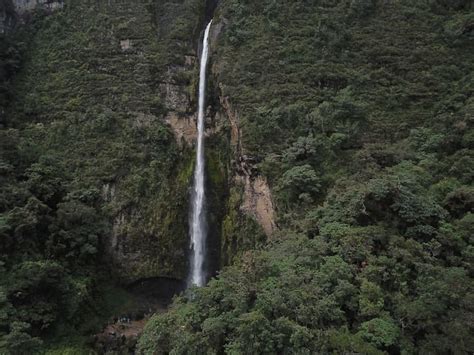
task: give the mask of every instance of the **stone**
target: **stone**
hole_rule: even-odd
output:
[[[37,7],[40,6],[50,10],[56,10],[64,7],[64,0],[13,0],[13,3],[17,12],[20,14],[33,10]]]
[[[127,51],[132,49],[133,47],[133,43],[131,39],[125,39],[120,41],[120,44],[122,51]]]

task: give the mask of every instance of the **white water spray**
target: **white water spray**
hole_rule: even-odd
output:
[[[190,226],[191,248],[191,267],[189,280],[191,284],[199,286],[204,286],[206,279],[206,274],[204,268],[204,262],[206,255],[206,239],[207,229],[205,215],[205,186],[204,179],[205,157],[204,153],[205,107],[206,81],[206,75],[209,50],[209,45],[208,40],[212,19],[206,27],[204,36],[200,67],[199,90],[198,129],[196,160],[196,165],[194,175],[194,182],[192,198],[192,208]]]

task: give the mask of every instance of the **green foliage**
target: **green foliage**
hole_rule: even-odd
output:
[[[189,84],[191,73],[184,73],[181,78],[167,78],[169,65],[184,64],[184,56],[191,54],[196,29],[201,20],[192,12],[204,3],[199,0],[183,2],[113,2],[65,1],[64,9],[52,12],[39,10],[25,16],[25,23],[0,41],[0,333],[1,353],[35,353],[41,339],[46,340],[42,350],[49,348],[51,338],[66,338],[63,349],[83,349],[83,335],[98,331],[113,310],[101,305],[105,289],[98,287],[102,283],[114,283],[118,279],[129,281],[154,276],[184,277],[186,270],[188,189],[191,173],[190,151],[179,147],[163,119],[169,109],[161,88],[165,77],[184,87]],[[106,248],[114,231],[125,241],[127,253],[141,252],[141,266],[112,265]],[[119,229],[112,226],[118,217],[124,217]],[[131,48],[121,48],[121,42],[130,40]],[[78,338],[70,343],[67,339],[72,334]]]
[[[220,256],[222,265],[230,265],[242,255],[246,251],[260,248],[265,244],[266,237],[262,229],[254,219],[241,212],[240,207],[243,203],[244,199],[244,195],[243,186],[238,185],[231,188],[227,204],[226,214],[222,222],[221,241],[221,251]]]
[[[4,349],[7,354],[25,354],[23,355],[37,353],[40,349],[42,342],[40,339],[36,338],[30,336],[27,331],[29,330],[30,326],[28,323],[20,322],[14,322],[11,326],[11,330],[9,334],[5,336],[0,344],[0,349]]]
[[[229,180],[229,146],[222,136],[208,143],[208,170],[213,229],[223,232],[221,249],[225,263],[235,261],[205,288],[190,290],[174,302],[168,313],[153,317],[140,341],[140,353],[395,353],[469,353],[473,351],[474,240],[473,190],[473,87],[472,2],[467,0],[388,1],[252,1],[222,0],[214,22],[222,28],[214,47],[213,71],[220,94],[229,98],[239,117],[242,153],[253,158],[272,184],[281,230],[263,247],[261,229],[239,211],[244,196],[238,185],[227,195],[224,187]],[[191,71],[168,78],[168,67],[185,64],[203,19],[204,0],[118,3],[67,1],[65,9],[51,14],[39,10],[25,28],[0,43],[0,185],[0,352],[16,354],[40,352],[40,337],[54,336],[61,327],[64,335],[95,331],[102,292],[97,285],[110,270],[102,266],[108,237],[114,232],[130,253],[140,252],[141,259],[130,268],[115,267],[125,280],[161,275],[183,277],[186,271],[187,225],[187,190],[192,174],[192,151],[180,148],[162,120],[169,108],[159,93],[164,79],[192,87],[195,79]],[[51,349],[66,352],[82,348],[66,342]],[[118,295],[103,308],[128,301]],[[127,49],[121,47],[121,40],[133,44]]]
[[[377,318],[372,319],[372,320],[362,323],[360,333],[361,337],[379,347],[388,347],[395,344],[399,335],[399,329],[395,323],[391,320],[388,320]]]
[[[313,201],[313,197],[317,196],[321,189],[321,184],[320,179],[310,165],[305,165],[301,166],[297,166],[285,172],[279,182],[278,188],[282,193],[282,198],[291,203],[295,203],[299,201],[310,203]]]
[[[369,15],[373,13],[376,7],[376,1],[374,0],[352,0],[350,4],[350,10],[358,17],[364,17]]]
[[[243,253],[204,289],[192,289],[176,300],[167,314],[153,317],[139,343],[139,352],[188,353],[198,350],[203,353],[302,353],[361,353],[365,354],[468,353],[474,349],[472,337],[473,250],[472,161],[472,101],[467,93],[474,88],[472,56],[472,5],[467,1],[294,1],[222,1],[217,16],[225,25],[217,42],[216,72],[223,95],[228,96],[238,113],[242,132],[241,149],[255,160],[272,185],[281,228],[263,248]],[[236,214],[228,214],[223,231],[234,231]],[[239,190],[232,191],[229,202],[239,205]],[[254,240],[251,234],[238,243]]]
[[[360,291],[361,295],[359,301],[359,306],[361,315],[367,317],[375,316],[379,315],[382,311],[384,306],[383,291],[378,285],[367,280],[363,279],[360,287]]]

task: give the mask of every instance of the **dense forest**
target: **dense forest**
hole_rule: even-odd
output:
[[[471,0],[244,0],[64,1],[59,8],[41,7],[17,14],[14,1],[0,0],[0,203],[0,354],[91,354],[94,337],[112,317],[139,307],[128,286],[154,278],[185,280],[187,271],[189,191],[194,163],[192,128],[196,104],[199,43],[205,23],[213,16],[208,93],[206,157],[212,264],[221,271],[204,288],[193,287],[178,295],[167,310],[150,317],[134,351],[140,354],[350,354],[468,354],[474,352],[474,6]],[[268,183],[274,210],[273,228],[269,234],[261,220],[247,211],[244,179]]]

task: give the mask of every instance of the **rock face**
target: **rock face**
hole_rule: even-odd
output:
[[[244,179],[244,200],[241,209],[247,214],[253,217],[260,225],[263,229],[267,237],[271,237],[276,228],[274,212],[274,208],[271,191],[266,180],[263,176],[258,176],[254,178],[247,176]]]
[[[1,12],[0,10],[0,34],[3,34],[7,32],[13,27],[14,23],[14,17],[8,14],[6,11],[2,10]]]
[[[239,111],[232,105],[232,97],[227,92],[225,82],[221,80],[223,64],[217,54],[216,48],[226,25],[225,18],[214,22],[211,34],[211,46],[213,57],[211,53],[211,74],[210,85],[212,112],[208,113],[209,119],[207,132],[208,138],[206,145],[206,150],[218,149],[217,154],[225,160],[226,168],[226,191],[222,196],[224,200],[224,210],[221,216],[221,228],[219,233],[220,253],[219,259],[221,266],[230,264],[245,251],[256,247],[271,237],[277,229],[275,218],[275,210],[271,190],[265,177],[260,174],[257,168],[257,161],[246,153],[242,141],[241,125]],[[228,147],[228,151],[224,151],[222,147]],[[215,221],[210,219],[211,224]],[[213,205],[214,209],[219,208]]]
[[[234,180],[237,184],[243,185],[244,189],[243,200],[241,206],[241,211],[257,221],[269,238],[272,235],[276,228],[274,206],[270,188],[265,177],[259,175],[254,166],[255,164],[252,158],[244,154],[244,150],[241,141],[241,132],[238,112],[233,108],[229,97],[221,94],[219,100],[225,116],[228,120],[230,128],[230,141],[232,148],[236,155],[236,172]],[[219,87],[221,93],[225,90],[222,84]]]
[[[197,131],[193,104],[190,96],[188,79],[193,71],[196,63],[195,56],[188,53],[193,49],[189,48],[189,52],[179,60],[180,64],[170,64],[159,77],[155,93],[162,107],[162,112],[155,114],[136,112],[132,126],[142,129],[147,129],[157,120],[167,123],[174,134],[182,153],[179,161],[176,161],[176,169],[174,173],[182,177],[171,180],[167,195],[169,202],[164,205],[158,204],[144,214],[144,206],[124,209],[114,216],[113,229],[107,246],[107,250],[123,283],[129,284],[144,279],[163,276],[176,278],[182,280],[186,278],[188,244],[187,225],[188,206],[187,200],[189,181],[192,174],[192,161],[187,158],[196,139]],[[124,39],[119,42],[122,54],[127,56],[139,55],[142,50],[139,40]],[[113,185],[104,188],[104,196],[110,196],[112,205],[115,189]],[[145,203],[152,205],[152,200]],[[188,43],[182,45],[190,48]]]
[[[193,32],[199,20],[186,3],[157,1],[75,1],[16,0],[11,6],[28,27],[29,11],[42,6],[50,16],[40,19],[59,26],[65,25],[60,18],[68,18],[68,27],[59,39],[55,40],[54,31],[40,26],[33,36],[38,36],[32,57],[45,58],[40,53],[49,53],[52,57],[61,58],[55,65],[48,58],[40,65],[34,60],[25,64],[30,82],[26,83],[23,97],[33,98],[42,93],[51,100],[33,104],[46,121],[60,110],[66,110],[77,117],[84,116],[82,109],[86,107],[91,112],[87,127],[77,121],[77,131],[88,131],[80,140],[79,148],[91,147],[95,157],[90,170],[88,185],[102,186],[103,212],[111,227],[101,239],[105,259],[115,279],[126,285],[144,279],[158,277],[169,277],[183,280],[186,276],[189,245],[187,232],[189,180],[192,176],[192,159],[191,148],[195,132],[194,112],[191,86],[196,62],[193,47]],[[83,154],[72,151],[71,156],[81,162]],[[183,145],[179,146],[173,142],[173,132]],[[185,32],[177,39],[174,34],[178,28]],[[44,83],[53,81],[46,93]],[[108,136],[95,141],[95,134]],[[43,78],[36,82],[33,77]],[[45,31],[53,35],[44,36]],[[54,107],[48,105],[55,102]]]
[[[39,6],[51,10],[55,10],[64,7],[64,0],[13,0],[13,3],[17,12],[20,14],[34,9]]]
[[[10,0],[0,0],[0,34],[4,34],[12,30],[15,25],[17,16],[16,15],[13,4]]]
[[[162,96],[166,107],[168,111],[165,117],[165,122],[170,126],[174,133],[177,141],[181,146],[185,144],[192,146],[196,140],[197,135],[196,116],[195,112],[189,92],[186,86],[179,82],[179,78],[185,75],[193,70],[197,62],[196,56],[186,55],[184,59],[184,65],[174,65],[169,67],[159,87]]]
[[[191,145],[196,141],[197,133],[197,129],[194,117],[184,116],[180,116],[175,112],[170,112],[165,119],[166,123],[169,124],[175,134],[176,139],[178,143],[182,145],[184,143]]]
[[[12,30],[15,26],[18,20],[22,20],[22,15],[39,7],[46,9],[51,11],[59,9],[64,7],[64,0],[0,0],[0,34],[4,34]]]
[[[55,92],[47,92],[53,98],[45,104],[63,100],[68,104],[67,108],[94,106],[97,113],[104,113],[104,125],[112,124],[105,118],[112,117],[120,123],[121,133],[125,127],[130,133],[114,146],[111,152],[123,145],[118,162],[100,176],[105,211],[112,227],[104,242],[107,259],[117,279],[126,284],[153,277],[170,277],[183,280],[186,276],[189,245],[187,229],[189,188],[193,170],[193,147],[196,141],[196,95],[198,58],[192,38],[198,43],[199,20],[188,24],[186,36],[176,39],[177,30],[182,30],[182,21],[194,18],[192,14],[180,15],[185,6],[176,1],[172,7],[166,2],[155,2],[149,6],[139,2],[111,2],[92,2],[101,16],[99,20],[94,20],[94,8],[87,8],[86,2],[74,1],[65,3],[75,11],[64,11],[79,30],[67,34],[73,43],[74,33],[92,31],[87,45],[83,44],[74,49],[74,55],[61,63],[69,63],[56,68],[30,66],[33,73],[42,70],[43,83],[52,80],[54,70],[63,73],[79,73],[78,77],[87,77],[78,88],[84,95],[80,105],[74,104],[77,98],[59,93],[69,93],[71,88],[66,81],[54,86]],[[220,263],[219,247],[223,217],[231,210],[257,222],[268,236],[272,234],[275,225],[272,200],[270,190],[264,178],[244,169],[243,163],[250,164],[250,160],[243,158],[238,112],[232,108],[231,98],[219,94],[218,86],[212,78],[209,84],[209,108],[206,115],[206,139],[207,182],[209,186],[211,258],[216,265]],[[41,6],[49,11],[64,7],[64,1],[40,0],[16,0],[10,3],[14,13],[18,11],[20,20],[29,18],[27,12]],[[230,206],[229,191],[235,185],[242,187],[244,192],[237,203]],[[156,148],[162,138],[168,140],[170,135],[163,123],[167,124],[178,142],[178,147],[170,139],[160,152]],[[49,52],[65,53],[53,45],[45,43],[41,49]],[[173,165],[152,165],[166,161],[160,155],[173,155]],[[216,22],[212,40],[216,40],[224,25]],[[0,11],[0,17],[5,25],[15,18]],[[46,105],[40,109],[46,116],[54,112],[55,108]],[[91,173],[98,174],[107,164],[102,161]],[[43,93],[43,87],[31,85],[33,93]],[[149,141],[144,139],[151,130],[156,133]],[[61,12],[52,12],[51,18],[63,16]],[[214,8],[218,1],[210,1],[209,9]],[[241,166],[232,165],[232,161],[242,161]],[[237,222],[235,230],[240,230]]]

